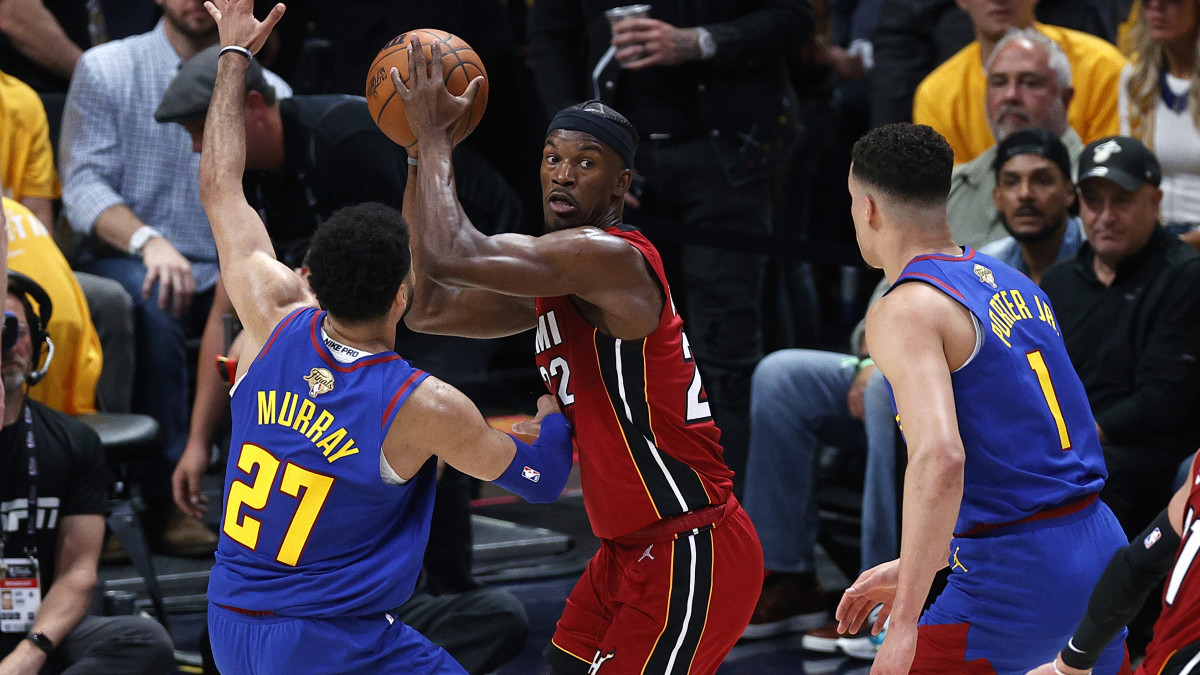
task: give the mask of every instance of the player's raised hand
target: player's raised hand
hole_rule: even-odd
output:
[[[203,5],[217,23],[221,46],[239,46],[256,53],[263,46],[274,27],[285,12],[285,6],[281,2],[275,5],[264,20],[260,22],[253,16],[254,0],[208,0]]]
[[[514,433],[522,434],[536,437],[540,434],[541,422],[547,415],[561,412],[556,396],[547,394],[540,397],[538,401],[538,408],[536,416],[532,419],[519,422],[513,424],[512,429]]]
[[[484,81],[482,76],[474,77],[460,96],[453,96],[445,86],[440,42],[434,42],[430,45],[431,55],[427,60],[418,37],[414,32],[408,46],[409,72],[406,79],[394,66],[389,72],[397,95],[401,98],[411,130],[419,145],[427,139],[437,137],[445,138],[451,148],[454,143],[454,131],[464,116],[469,113]]]

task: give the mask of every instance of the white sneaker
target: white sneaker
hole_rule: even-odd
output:
[[[887,621],[878,635],[869,635],[854,637],[843,637],[838,639],[837,646],[846,655],[855,658],[869,661],[873,661],[883,642],[887,631]]]

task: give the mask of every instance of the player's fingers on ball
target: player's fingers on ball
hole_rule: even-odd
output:
[[[405,96],[409,93],[409,89],[404,83],[401,75],[396,67],[392,67],[390,70],[390,76],[394,87],[401,96]]]
[[[468,84],[461,97],[463,99],[467,102],[469,106],[473,106],[475,100],[485,79],[481,76],[476,76]]]
[[[431,43],[430,69],[430,80],[437,82],[444,82],[443,71],[443,67],[441,55],[442,51],[440,42],[435,41]]]
[[[424,81],[426,72],[426,64],[424,54],[418,37],[415,34],[411,39],[408,48],[408,52],[410,72],[410,79],[413,83],[414,88],[418,86]]]

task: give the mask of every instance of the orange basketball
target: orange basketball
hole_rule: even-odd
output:
[[[372,117],[381,130],[393,141],[409,149],[416,142],[403,109],[403,102],[395,90],[390,77],[390,69],[395,66],[406,85],[411,83],[407,48],[413,34],[418,35],[426,60],[431,59],[431,46],[436,40],[441,46],[444,81],[449,93],[460,96],[475,77],[483,75],[484,79],[470,111],[455,131],[455,143],[459,142],[472,132],[478,124],[487,105],[488,93],[487,75],[481,60],[474,50],[462,39],[439,29],[416,29],[400,35],[388,42],[379,52],[369,70],[366,85],[366,99]]]

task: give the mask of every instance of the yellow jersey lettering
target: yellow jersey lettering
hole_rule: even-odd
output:
[[[355,442],[353,438],[349,438],[343,445],[333,456],[327,457],[329,464],[343,457],[359,453],[359,449],[353,446]]]
[[[1033,318],[1031,313],[1027,306],[1027,304],[1019,290],[1015,289],[1011,289],[1011,298],[1021,318],[1026,319]]]
[[[275,423],[276,417],[276,390],[270,390],[269,392],[260,390],[258,393],[258,424],[261,425]]]
[[[1011,349],[1012,346],[1008,339],[1011,334],[1011,324],[1004,322],[997,314],[994,310],[989,310],[989,318],[991,325],[992,332]]]
[[[315,444],[318,448],[322,449],[324,455],[328,457],[343,439],[346,435],[346,430],[343,428],[339,428],[321,441]]]
[[[291,425],[293,429],[298,431],[302,434],[307,435],[308,423],[312,418],[316,408],[315,404],[310,399],[306,398],[302,400],[299,413],[296,417],[295,422]]]
[[[279,411],[277,421],[279,425],[290,427],[294,421],[296,408],[296,403],[299,396],[291,392],[285,392],[282,404]]]
[[[334,416],[326,410],[322,409],[315,422],[309,428],[306,436],[315,444],[319,441],[323,433],[328,430],[334,420]]]

